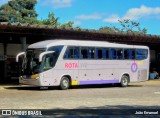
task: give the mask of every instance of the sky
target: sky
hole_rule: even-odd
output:
[[[38,2],[35,8],[38,14],[38,19],[46,19],[48,15],[49,12],[54,12],[55,16],[60,18],[60,23],[65,23],[69,21],[73,21],[74,22],[74,26],[80,26],[81,28],[90,29],[98,29],[105,26],[114,27],[112,26],[120,27],[120,22],[119,24],[118,20],[127,19],[129,19],[136,22],[139,22],[141,29],[146,28],[148,32],[146,33],[154,35],[160,35],[160,0],[38,0]],[[0,5],[1,5],[7,2],[7,0],[0,0]]]

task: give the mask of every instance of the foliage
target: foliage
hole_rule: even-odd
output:
[[[17,22],[22,23],[36,24],[45,25],[49,25],[55,27],[69,28],[73,28],[74,21],[68,21],[67,23],[61,24],[60,25],[59,19],[60,19],[59,17],[55,17],[55,15],[54,13],[50,13],[48,14],[48,18],[44,20],[37,20],[37,17],[38,15],[35,10],[35,6],[37,2],[37,0],[12,0],[8,1],[8,3],[1,6],[0,7],[0,22],[8,22],[13,23]],[[118,28],[114,26],[113,27],[109,27],[107,26],[99,28],[99,31],[106,32],[123,32],[132,33],[145,34],[147,33],[147,29],[145,28],[142,29],[140,26],[140,23],[134,21],[130,21],[130,19],[126,19],[122,20],[119,20],[120,26],[122,27]],[[75,27],[80,29],[80,27],[79,26]]]
[[[107,27],[109,26],[99,28],[99,31],[106,32],[124,32],[131,33],[142,34],[146,34],[147,33],[147,29],[145,28],[141,29],[140,24],[140,23],[134,21],[130,21],[130,19],[125,19],[123,20],[118,20],[120,24],[121,28],[118,28],[114,26],[112,27]]]
[[[73,26],[74,22],[70,21],[61,25],[62,29],[63,27],[66,28],[73,28]]]
[[[32,24],[37,23],[37,18],[36,20],[37,14],[35,10],[35,5],[37,2],[37,0],[10,0],[12,1],[8,1],[8,3],[1,6],[0,9],[0,22],[8,22],[13,23],[17,22],[22,23],[28,23]]]
[[[104,27],[99,28],[99,31],[104,32],[116,32],[116,30],[115,29],[111,27],[106,26]]]
[[[147,33],[147,29],[145,28],[141,29],[140,24],[140,23],[134,21],[130,21],[130,19],[125,19],[123,20],[119,20],[120,25],[121,23],[122,29],[121,27],[120,31],[129,33],[130,32],[135,33],[139,33],[146,34]]]
[[[41,25],[49,25],[55,27],[69,28],[73,28],[73,26],[74,22],[70,21],[66,22],[68,23],[60,24],[59,20],[60,18],[59,17],[55,17],[55,14],[53,13],[49,13],[48,16],[48,18],[44,20],[40,20],[39,23]]]
[[[59,17],[55,17],[55,15],[54,13],[50,13],[48,14],[48,18],[44,20],[37,20],[37,17],[38,15],[35,10],[35,6],[37,2],[37,0],[10,0],[12,1],[8,1],[8,3],[1,6],[0,9],[0,22],[4,22],[17,23],[15,22],[24,23],[34,24],[45,25],[49,25],[55,27],[59,26],[60,27],[72,28],[74,23],[75,22],[70,21],[61,25],[60,24],[59,19],[60,19]]]
[[[54,13],[49,13],[48,16],[48,18],[44,20],[39,21],[39,24],[42,25],[47,25],[56,26],[54,27],[59,26],[60,26],[60,24],[58,20],[59,20],[59,17],[56,18]]]

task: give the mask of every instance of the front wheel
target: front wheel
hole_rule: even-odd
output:
[[[62,77],[60,85],[60,89],[63,90],[65,90],[69,88],[70,84],[69,79],[66,77]]]
[[[121,79],[121,83],[120,83],[122,87],[127,87],[129,82],[129,77],[127,75],[123,75]]]

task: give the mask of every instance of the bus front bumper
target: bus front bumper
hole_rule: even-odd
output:
[[[41,85],[40,81],[38,80],[40,79],[37,79],[25,78],[21,76],[19,78],[19,83],[22,84],[29,85],[42,86],[44,85]]]

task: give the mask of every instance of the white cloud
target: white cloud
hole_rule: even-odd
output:
[[[144,6],[143,4],[140,8],[135,8],[129,9],[124,17],[125,19],[129,19],[136,20],[141,18],[145,16],[152,15],[154,15],[159,14],[160,16],[160,7],[153,8]]]
[[[77,20],[78,21],[74,21],[74,26],[80,26],[82,24],[81,21]]]
[[[67,7],[71,7],[72,5],[73,0],[45,0],[43,3],[43,5],[51,5],[54,9]]]
[[[108,17],[103,20],[104,22],[117,23],[119,19],[124,19],[137,20],[142,18],[146,16],[149,16],[160,15],[160,7],[154,7],[156,8],[148,7],[147,7],[143,5],[139,8],[133,8],[129,9],[123,17],[117,16],[119,15],[112,15]]]
[[[86,15],[82,14],[82,15],[77,16],[74,18],[81,20],[97,20],[102,18],[102,16],[98,14],[94,14]]]
[[[119,19],[120,21],[121,18],[117,15],[113,15],[109,16],[108,18],[106,18],[103,20],[104,22],[117,23]]]

